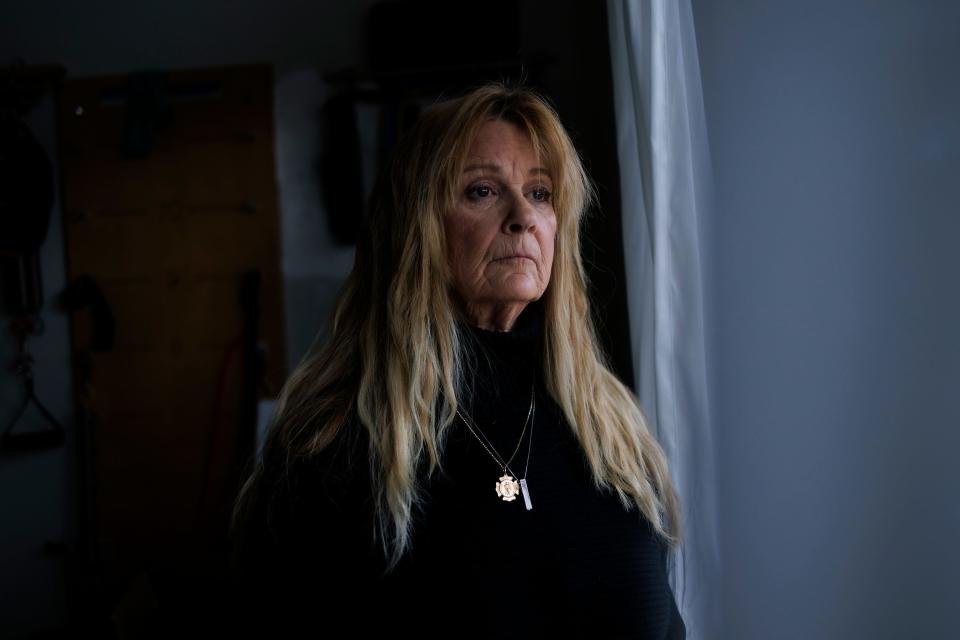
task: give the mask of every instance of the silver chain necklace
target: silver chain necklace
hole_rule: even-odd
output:
[[[521,435],[516,447],[509,460],[504,460],[493,446],[491,441],[469,420],[457,408],[457,414],[486,451],[502,469],[504,475],[499,478],[495,486],[497,495],[506,502],[511,502],[515,500],[518,494],[522,495],[527,511],[533,509],[529,489],[526,480],[532,447],[533,427],[533,418],[535,414],[535,385],[531,385],[531,402]],[[509,466],[519,449],[529,423],[530,435],[524,473],[518,482],[514,479],[516,475]]]

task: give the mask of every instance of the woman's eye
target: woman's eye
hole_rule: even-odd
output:
[[[476,200],[486,198],[494,194],[493,188],[491,186],[484,184],[480,184],[478,185],[473,185],[467,189],[467,195],[469,199]]]
[[[540,202],[550,202],[551,192],[543,187],[537,187],[532,193],[534,200]]]

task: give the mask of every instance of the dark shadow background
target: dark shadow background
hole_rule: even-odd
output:
[[[0,631],[4,637],[70,637],[82,631],[95,637],[151,637],[189,630],[192,620],[229,603],[220,603],[226,513],[256,447],[255,428],[271,410],[268,376],[290,371],[322,328],[339,285],[350,268],[358,221],[373,174],[400,132],[424,104],[489,80],[526,83],[551,98],[597,184],[598,206],[586,223],[584,249],[602,338],[619,376],[633,384],[624,294],[615,134],[605,8],[602,2],[519,0],[469,4],[433,2],[189,2],[177,0],[147,7],[117,1],[93,3],[15,2],[5,5],[0,44],[0,107],[9,133],[3,149],[3,320],[11,329],[0,338],[0,424],[16,418],[27,388],[27,363],[37,395],[16,423],[16,433],[48,433],[0,450],[0,492],[4,515],[0,528]],[[257,347],[258,321],[244,312],[243,338],[222,356],[237,380],[238,395],[209,394],[211,421],[204,452],[183,452],[197,477],[219,479],[218,491],[206,505],[209,517],[149,545],[128,544],[118,551],[104,533],[102,464],[141,466],[157,451],[142,451],[143,458],[111,462],[104,429],[86,403],[98,390],[90,383],[98,354],[107,354],[133,330],[162,331],[164,314],[150,300],[126,305],[120,316],[98,285],[97,272],[69,278],[64,222],[83,217],[63,197],[77,170],[64,146],[62,120],[72,82],[105,80],[100,98],[141,119],[139,130],[95,142],[135,163],[183,126],[189,100],[217,100],[217,85],[183,81],[183,72],[235,73],[243,65],[265,65],[270,73],[280,254],[285,352],[266,359]],[[164,414],[172,426],[177,423],[179,398],[171,397]],[[249,279],[236,281],[235,305],[243,307]],[[163,488],[145,486],[143,495],[163,495]],[[129,422],[126,437],[136,439],[137,422]],[[125,476],[114,471],[108,481],[120,483]],[[123,522],[120,510],[106,520]],[[152,508],[136,503],[130,513]],[[228,417],[218,427],[217,411]]]

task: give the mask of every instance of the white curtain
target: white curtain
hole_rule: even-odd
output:
[[[670,561],[670,578],[690,639],[714,638],[719,625],[719,568],[714,454],[707,366],[704,270],[708,215],[710,166],[695,38],[690,0],[607,0],[620,168],[624,249],[634,367],[638,397],[664,449],[683,504],[684,543]]]

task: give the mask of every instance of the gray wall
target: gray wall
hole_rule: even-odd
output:
[[[717,636],[738,640],[812,638],[956,638],[959,566],[955,545],[960,538],[960,502],[957,497],[960,444],[960,246],[960,3],[925,1],[810,0],[790,2],[693,0],[716,186],[717,214],[712,277],[714,320],[711,324],[719,459],[725,632]]]

